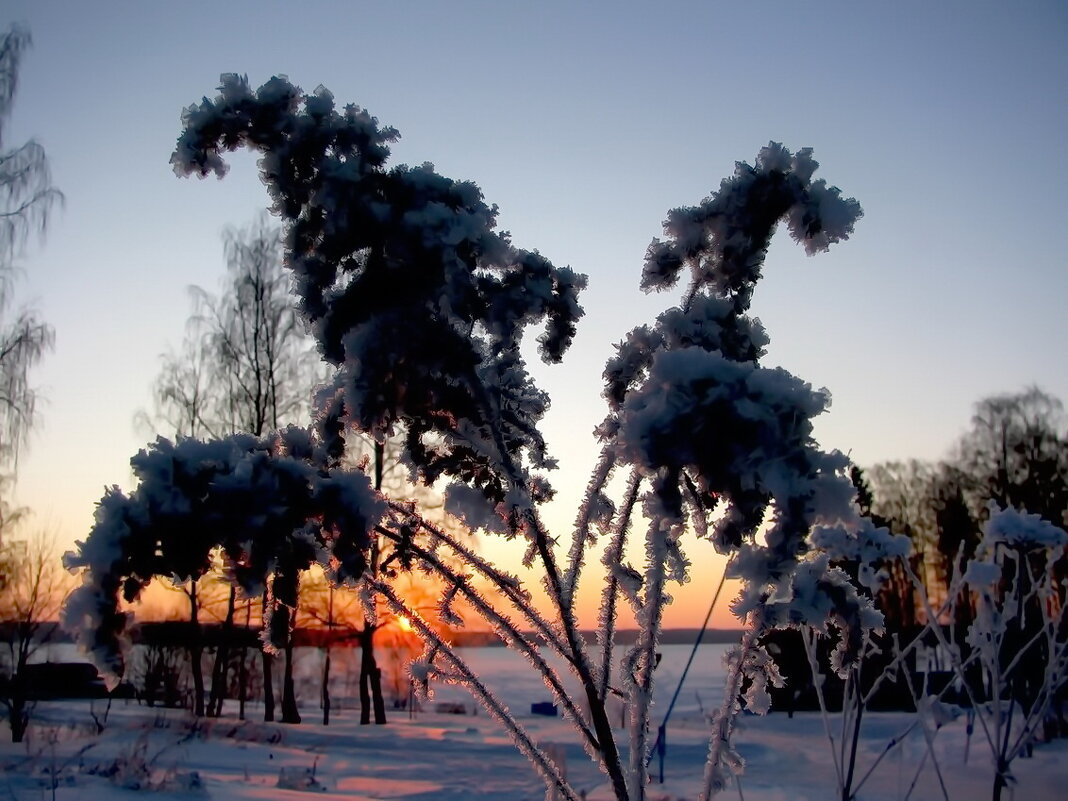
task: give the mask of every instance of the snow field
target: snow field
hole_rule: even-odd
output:
[[[47,702],[37,706],[27,744],[0,743],[0,797],[22,801],[52,798],[52,775],[56,775],[56,801],[101,801],[149,794],[156,799],[309,799],[441,801],[541,801],[544,785],[498,725],[484,714],[444,714],[432,711],[437,703],[471,701],[459,688],[440,688],[413,720],[405,710],[392,710],[388,726],[359,726],[357,713],[348,702],[324,728],[310,686],[305,682],[300,726],[261,723],[262,707],[250,703],[246,722],[236,720],[236,704],[229,703],[222,718],[196,720],[186,711],[149,708],[125,701],[114,702],[103,733],[98,736],[91,712],[100,718],[105,705],[86,701]],[[767,717],[743,716],[737,742],[747,765],[740,790],[731,787],[720,797],[750,801],[820,801],[834,796],[835,770],[820,714],[806,713],[790,718],[775,711]],[[856,771],[862,776],[896,737],[902,741],[885,755],[858,794],[865,801],[944,799],[915,715],[900,713],[867,713]],[[721,644],[702,646],[668,727],[664,785],[656,783],[660,763],[653,756],[651,799],[693,801],[697,796],[707,751],[708,727],[697,700],[707,709],[716,703],[716,681],[722,682]],[[464,649],[478,671],[506,700],[538,742],[564,762],[568,777],[594,801],[611,798],[610,788],[577,744],[565,720],[529,715],[529,703],[548,696],[520,657],[502,648]],[[935,732],[934,749],[949,798],[958,801],[989,797],[993,771],[988,748],[977,728],[969,739],[964,715]],[[1068,740],[1036,746],[1033,757],[1016,761],[1014,799],[1043,801],[1063,798],[1068,775]],[[690,648],[670,644],[664,647],[652,720],[659,724]],[[307,652],[301,662],[305,678],[312,674],[315,662]]]

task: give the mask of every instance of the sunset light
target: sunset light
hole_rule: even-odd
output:
[[[304,790],[336,798],[603,801],[1008,799],[1062,798],[1068,747],[1068,327],[1063,211],[1068,161],[1056,155],[1068,124],[1068,2],[733,3],[723,2],[205,2],[7,0],[0,8],[0,728],[5,797],[103,801],[119,793],[249,801]]]

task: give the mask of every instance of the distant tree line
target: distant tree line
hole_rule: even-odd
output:
[[[948,457],[935,463],[917,460],[882,462],[862,471],[855,467],[853,473],[862,510],[877,523],[911,539],[913,565],[930,599],[942,599],[950,589],[955,570],[961,570],[974,557],[991,500],[1001,508],[1008,507],[1034,514],[1063,528],[1068,520],[1068,426],[1062,401],[1034,386],[1021,391],[986,397],[976,402],[970,428],[961,436]],[[899,565],[890,575],[881,592],[880,605],[891,630],[906,630],[916,625],[918,610],[912,585]],[[1068,578],[1068,561],[1062,558],[1054,567],[1058,579]],[[960,616],[965,617],[970,604],[959,605]],[[967,619],[956,621],[966,627]]]
[[[222,717],[226,702],[236,705],[231,711],[244,721],[248,702],[264,697],[263,673],[256,668],[262,648],[258,620],[249,627],[227,628],[222,620],[205,621],[203,615],[195,631],[188,620],[141,621],[132,632],[133,651],[123,684],[145,705],[183,708],[196,712],[193,654],[199,655],[201,674],[210,677],[200,709],[207,717]],[[339,698],[351,700],[359,697],[358,666],[362,659],[360,648],[363,618],[358,602],[351,592],[339,591],[335,600],[336,618],[332,628],[325,628],[316,618],[324,612],[323,582],[309,582],[308,590],[302,592],[301,607],[304,611],[302,625],[291,630],[292,647],[306,654],[317,651],[319,665],[343,652],[342,664],[349,669],[340,679],[324,671],[304,673],[303,682],[291,678],[295,704],[313,704],[323,712],[324,722],[329,722],[330,706],[337,710]],[[403,659],[383,670],[385,703],[392,708],[406,708],[409,694]],[[382,625],[385,642],[391,649],[414,657],[418,644],[415,636],[392,623]],[[217,610],[226,597],[219,592],[205,599],[205,610]]]
[[[942,626],[957,649],[976,697],[983,697],[982,678],[968,633],[974,622],[981,594],[962,580],[971,562],[976,559],[992,509],[1013,509],[1037,516],[1062,528],[1068,520],[1068,430],[1062,402],[1035,386],[1020,391],[983,398],[975,404],[971,425],[943,460],[934,463],[917,460],[882,462],[866,469],[850,468],[860,510],[875,525],[907,539],[911,546],[906,557],[883,560],[878,588],[872,593],[858,579],[858,562],[843,560],[839,563],[862,593],[874,594],[874,602],[884,619],[884,633],[873,637],[878,647],[869,657],[859,683],[866,691],[882,681],[881,671],[905,653],[905,666],[914,672],[927,666],[917,665],[917,651],[908,646],[919,636],[931,647],[938,641],[927,626],[930,610],[938,610],[935,625]],[[778,652],[787,682],[774,691],[779,709],[813,708],[817,705],[811,671],[798,630],[774,631],[768,638]],[[1068,559],[1062,555],[1051,565],[1033,563],[1039,557],[1032,554],[1029,571],[1011,567],[1002,578],[1002,586],[1048,570],[1055,596],[1047,600],[1062,644],[1068,637],[1068,616],[1064,615]],[[882,685],[869,699],[868,708],[903,708],[913,703],[904,679]],[[1033,627],[1042,615],[1032,615],[1032,632],[1019,632],[1019,644],[1034,650],[1024,661],[1040,672],[1049,656],[1036,645]],[[824,701],[832,708],[841,709],[846,682],[832,674],[824,677]],[[826,664],[835,645],[834,637],[815,642],[820,664]],[[966,703],[963,692],[950,694]],[[948,675],[937,689],[945,692]]]

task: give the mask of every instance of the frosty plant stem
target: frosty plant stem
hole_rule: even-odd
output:
[[[599,618],[602,623],[598,630],[598,634],[601,647],[601,665],[598,698],[603,705],[607,698],[611,681],[616,612],[619,592],[619,580],[614,571],[616,567],[622,564],[626,535],[637,498],[641,482],[641,474],[634,470],[625,493],[625,499],[614,528],[612,539],[605,551],[602,563],[607,570]]]
[[[269,587],[278,619],[289,620],[300,572],[318,561],[335,581],[359,584],[370,606],[376,595],[411,621],[428,647],[415,671],[460,680],[505,727],[546,780],[547,791],[574,800],[580,793],[447,643],[390,582],[401,574],[427,574],[441,587],[440,617],[462,626],[461,612],[484,619],[505,643],[526,655],[570,718],[617,801],[644,801],[657,646],[670,587],[691,577],[686,542],[695,537],[712,541],[743,588],[732,610],[752,626],[731,658],[723,704],[711,732],[706,796],[742,769],[730,739],[744,681],[750,710],[768,710],[767,686],[782,681],[758,638],[767,629],[803,623],[822,633],[834,625],[841,633],[834,669],[847,673],[880,617],[812,538],[817,526],[830,526],[849,543],[861,537],[844,455],[820,450],[812,435],[812,418],[826,410],[830,396],[784,371],[760,365],[768,338],[749,308],[772,236],[781,222],[810,255],[848,238],[862,213],[858,203],[814,175],[812,152],[769,143],[697,206],[673,209],[646,254],[640,285],[646,291],[679,292],[684,301],[626,335],[604,370],[605,419],[594,432],[602,445],[566,547],[544,527],[541,509],[554,494],[549,478],[555,465],[539,427],[550,400],[528,374],[520,345],[529,326],[540,325],[539,355],[547,364],[561,361],[577,329],[586,277],[512,244],[476,185],[440,176],[431,164],[386,166],[397,133],[354,104],[340,109],[322,86],[309,95],[279,76],[254,90],[243,77],[227,74],[217,95],[187,108],[172,162],[177,175],[225,175],[225,153],[245,148],[259,154],[260,175],[283,226],[285,258],[302,314],[334,376],[316,399],[316,420],[304,443],[260,451],[241,443],[218,464],[186,441],[170,447],[190,452],[180,471],[150,471],[134,496],[106,495],[94,531],[68,564],[86,568],[85,587],[66,615],[105,664],[122,669],[116,651],[126,622],[117,609],[119,593],[131,600],[151,574],[200,575],[202,561],[185,559],[168,539],[163,561],[151,558],[154,530],[198,526],[210,535],[200,546],[221,547],[246,592]],[[425,520],[414,502],[390,496],[356,469],[346,478],[337,467],[351,430],[381,441],[399,435],[412,478],[444,490],[446,509],[468,527],[527,543],[525,563],[539,574],[549,601],[537,609],[523,584]],[[584,642],[574,604],[586,561],[596,548],[606,569],[595,650]],[[617,608],[626,603],[641,632],[612,683]],[[623,738],[608,721],[608,694],[623,696],[631,728]],[[644,549],[626,547],[634,517],[644,520]],[[559,671],[537,650],[543,643],[564,659]],[[622,499],[613,497],[611,476],[628,475]],[[393,551],[383,559],[367,558],[378,542]],[[581,686],[580,702],[568,698],[567,681]]]
[[[473,588],[467,577],[458,574],[431,553],[413,544],[411,551],[425,567],[431,568],[438,576],[454,587],[471,608],[484,618],[493,622],[497,634],[510,647],[524,655],[543,676],[554,697],[554,701],[562,706],[567,714],[576,724],[587,746],[597,747],[596,736],[586,725],[582,715],[555,673],[544,659],[536,645],[506,618],[496,613],[487,600]],[[383,536],[393,540],[395,535],[383,529]],[[388,586],[377,582],[376,587]]]
[[[821,715],[821,719],[828,742],[839,789],[845,787],[841,761],[835,746],[828,709],[823,690],[823,678],[818,661],[813,632],[805,627],[801,627],[800,631],[816,694]]]
[[[561,775],[558,767],[532,739],[506,708],[482,683],[465,662],[434,630],[421,616],[414,615],[410,620],[414,628],[434,652],[440,654],[447,668],[455,671],[455,678],[470,690],[474,696],[512,735],[519,750],[531,761],[550,787],[559,790],[568,801],[578,801],[579,796]],[[398,614],[411,615],[411,611],[389,584],[377,583],[374,589],[383,596],[391,608]]]
[[[820,629],[803,623],[799,628],[835,769],[838,793],[842,801],[854,799],[875,768],[900,738],[892,740],[858,782],[854,781],[863,713],[883,683],[900,672],[907,658],[922,642],[927,632],[933,630],[938,638],[945,638],[939,624],[945,614],[953,617],[954,606],[962,588],[960,577],[954,574],[943,607],[934,611],[919,586],[927,620],[926,624],[905,647],[901,647],[896,633],[892,636],[893,649],[891,658],[864,692],[861,678],[865,660],[880,649],[865,632],[856,662],[841,676],[845,679],[839,738],[836,742],[823,689],[825,676],[818,662],[816,640]],[[886,568],[896,564],[915,580],[915,575],[909,562],[908,540],[866,523],[852,533],[833,527],[822,527],[814,533],[813,540],[825,555],[850,565],[859,583],[864,585],[875,595],[888,572]],[[939,716],[938,697],[919,697],[907,669],[903,671],[918,715],[916,725],[922,725],[930,757],[941,780],[941,772],[924,715],[930,713]],[[959,666],[958,672],[963,682],[965,664]]]
[[[950,657],[953,670],[965,688],[989,746],[995,770],[992,798],[998,801],[1011,782],[1011,764],[1035,734],[1057,692],[1068,679],[1068,642],[1063,629],[1064,606],[1056,607],[1052,568],[1068,544],[1066,533],[1040,517],[989,504],[990,514],[974,559],[968,564],[962,580],[976,596],[977,612],[966,635],[973,659],[980,665],[986,687],[973,687],[965,672],[967,664],[947,641],[939,625],[931,629]],[[908,575],[918,589],[923,606],[930,620],[937,619],[914,571],[906,564]],[[1043,666],[1038,674],[1022,675],[1038,663]],[[1014,723],[1017,708],[1021,718]]]
[[[937,699],[921,698],[915,689],[911,675],[906,669],[904,674],[915,706],[917,710],[918,719],[924,739],[927,750],[937,777],[944,801],[949,801],[948,794],[940,765],[934,749],[934,736],[929,729],[927,724],[925,703],[937,703]],[[860,789],[858,784],[854,793]],[[938,726],[936,722],[936,732]]]

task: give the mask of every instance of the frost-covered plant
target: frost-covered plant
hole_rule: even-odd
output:
[[[633,482],[646,481],[647,555],[641,593],[628,593],[642,629],[634,662],[638,668],[630,694],[639,700],[632,722],[631,777],[643,777],[638,762],[647,746],[648,699],[666,580],[685,580],[687,566],[678,544],[688,527],[712,539],[718,550],[732,556],[727,571],[744,582],[732,609],[750,625],[738,652],[730,657],[724,702],[715,714],[705,779],[706,796],[720,790],[742,763],[729,744],[743,679],[751,681],[747,702],[754,711],[767,709],[766,687],[781,680],[757,638],[770,628],[803,624],[838,627],[842,633],[838,665],[843,671],[859,656],[864,630],[881,624],[881,618],[809,537],[815,525],[840,525],[852,531],[858,524],[843,454],[822,452],[813,440],[811,418],[824,411],[830,398],[784,371],[759,365],[767,339],[760,325],[747,314],[775,225],[784,218],[794,238],[813,254],[848,236],[861,212],[858,204],[812,176],[818,165],[807,148],[794,155],[774,142],[760,152],[754,165],[741,164],[701,206],[673,210],[665,224],[666,241],[654,240],[648,251],[642,284],[645,289],[671,288],[685,268],[691,276],[682,304],[661,315],[655,327],[635,330],[605,370],[610,413],[600,430],[607,458],[632,469]],[[571,552],[581,558],[581,542]],[[632,783],[632,797],[643,797]],[[615,610],[606,605],[604,620]]]
[[[976,612],[967,634],[972,659],[980,666],[983,688],[973,687],[966,677],[967,662],[955,661],[954,667],[968,692],[996,766],[992,798],[998,801],[1004,788],[1012,785],[1011,765],[1015,758],[1029,747],[1037,737],[1059,691],[1068,683],[1068,631],[1065,627],[1062,588],[1058,587],[1053,567],[1068,545],[1068,533],[1041,518],[1011,508],[1001,509],[991,501],[990,514],[974,559],[969,562],[962,578],[975,596]],[[960,650],[950,649],[951,655],[958,655]]]
[[[840,598],[838,608],[856,611],[857,618],[839,620],[837,645],[827,665],[820,664],[815,638],[828,634],[827,622],[841,612],[822,613],[818,606],[801,619],[794,613],[795,619],[785,624],[799,628],[834,765],[838,796],[842,801],[852,801],[887,751],[876,760],[862,777],[856,777],[858,749],[864,712],[884,681],[897,676],[907,657],[917,646],[919,637],[902,648],[894,636],[893,650],[880,674],[862,682],[862,671],[870,657],[880,654],[880,648],[870,634],[881,627],[881,615],[861,598],[876,598],[894,563],[908,560],[911,540],[904,536],[891,534],[886,528],[874,526],[867,517],[860,524],[849,528],[842,526],[816,526],[810,539],[818,554],[812,562],[834,562],[831,570],[822,569],[816,581],[827,583],[826,595]],[[836,743],[823,686],[827,667],[844,681],[839,734]],[[887,745],[892,747],[899,739]]]
[[[414,509],[395,504],[386,534],[414,564],[445,579],[444,613],[458,597],[491,621],[502,638],[530,657],[578,728],[591,756],[605,769],[617,798],[643,799],[654,654],[669,582],[686,580],[689,565],[680,542],[690,527],[733,555],[732,570],[747,582],[734,610],[749,619],[755,633],[789,618],[791,608],[832,616],[849,625],[866,626],[862,600],[843,592],[819,559],[797,572],[812,524],[853,520],[845,457],[820,451],[812,439],[810,418],[826,409],[827,396],[782,371],[759,366],[766,336],[747,311],[771,236],[780,219],[811,254],[849,236],[861,207],[812,175],[818,166],[807,149],[794,154],[774,143],[761,151],[754,166],[744,164],[701,206],[672,211],[664,239],[650,246],[642,282],[644,289],[669,289],[686,267],[692,277],[683,303],[629,336],[605,371],[609,415],[597,431],[604,447],[564,559],[538,513],[552,489],[540,471],[553,466],[536,426],[548,402],[526,373],[518,347],[525,325],[545,318],[542,357],[555,362],[567,347],[580,313],[576,296],[586,279],[513,246],[493,230],[495,209],[486,206],[476,186],[439,177],[431,167],[384,167],[394,132],[354,105],[339,113],[326,89],[307,95],[278,77],[254,92],[242,78],[224,75],[220,96],[190,108],[172,161],[178,174],[224,174],[221,152],[247,146],[261,153],[261,175],[287,228],[287,263],[294,272],[303,310],[326,357],[338,367],[330,402],[347,424],[381,437],[401,422],[407,433],[407,459],[425,480],[447,477],[449,507],[468,522],[529,542],[527,562],[539,564],[553,609],[547,615],[534,608],[519,583],[438,530],[427,548],[403,534],[424,525]],[[630,754],[625,764],[605,711],[616,608],[622,597],[635,609],[643,633],[620,680],[632,708]],[[576,792],[455,654],[380,581],[375,588],[425,636],[431,649],[512,731],[521,747],[568,798]],[[587,551],[599,532],[610,533],[604,559],[610,571],[601,618],[601,658],[595,659],[580,637],[572,603]],[[487,580],[550,647],[563,655],[583,689],[583,704],[574,702],[527,636],[472,583],[475,575]],[[640,570],[622,561],[633,512],[639,501],[647,519],[645,563]],[[715,727],[709,784],[721,784],[720,744],[728,738],[735,703],[732,693]],[[617,506],[605,492],[616,467],[631,471],[625,499]],[[766,664],[749,638],[730,680]],[[456,571],[436,554],[443,547],[465,563]]]
[[[841,799],[853,799],[885,755],[902,740],[892,740],[863,776],[855,781],[856,747],[863,712],[884,681],[902,675],[918,712],[909,729],[920,727],[940,781],[941,776],[933,747],[934,735],[955,713],[935,695],[927,695],[903,667],[908,656],[933,636],[957,677],[956,689],[965,693],[991,751],[994,770],[993,799],[1000,799],[1004,788],[1012,786],[1011,762],[1037,739],[1060,690],[1068,683],[1068,639],[1065,634],[1063,597],[1053,569],[1068,544],[1066,532],[1037,516],[989,503],[989,517],[973,559],[952,573],[942,606],[934,609],[908,558],[908,540],[866,523],[851,532],[835,527],[817,527],[811,539],[824,557],[851,566],[864,587],[875,595],[889,563],[895,560],[910,577],[925,609],[926,623],[906,645],[893,640],[893,650],[880,673],[860,684],[860,661],[846,671],[840,738],[835,744],[822,691],[813,632],[818,630],[804,624],[802,633],[833,754]],[[944,622],[958,619],[961,598],[972,599],[975,606],[964,644],[952,640],[957,627]],[[870,641],[865,640],[861,659],[878,651]]]
[[[185,127],[171,160],[177,174],[226,174],[220,152],[245,147],[261,152],[260,171],[273,201],[273,210],[286,224],[286,261],[295,278],[303,312],[326,359],[338,367],[334,382],[342,390],[346,419],[380,439],[403,422],[411,464],[429,481],[443,475],[461,478],[493,503],[507,503],[516,510],[531,506],[527,466],[546,467],[545,443],[536,426],[549,400],[532,385],[517,347],[526,325],[545,319],[540,351],[545,361],[557,362],[570,343],[580,311],[576,297],[586,280],[567,268],[557,268],[541,255],[512,247],[507,235],[494,232],[497,209],[486,205],[476,184],[441,177],[430,164],[384,168],[396,130],[382,127],[366,111],[351,105],[338,112],[331,94],[321,87],[308,96],[284,79],[275,77],[254,92],[238,75],[224,75],[218,98],[185,109]]]
[[[781,220],[810,254],[847,238],[862,210],[813,174],[818,166],[807,148],[795,154],[772,142],[698,207],[675,209],[647,253],[642,288],[670,290],[685,270],[690,276],[681,303],[627,336],[605,369],[607,416],[596,433],[603,446],[569,541],[548,532],[540,511],[553,492],[546,473],[555,466],[538,427],[549,400],[530,378],[519,347],[527,326],[542,323],[541,357],[559,362],[582,314],[577,298],[586,278],[514,245],[495,229],[496,208],[485,203],[477,186],[440,176],[431,165],[386,167],[395,132],[355,105],[339,110],[325,88],[308,94],[279,77],[254,90],[237,75],[224,75],[219,94],[187,109],[172,163],[178,175],[224,175],[224,153],[244,147],[260,153],[260,175],[285,226],[285,256],[305,316],[324,356],[336,369],[332,386],[319,395],[319,430],[325,448],[336,458],[345,428],[355,428],[380,440],[397,431],[405,436],[404,457],[416,477],[445,485],[447,508],[469,525],[527,542],[526,565],[540,570],[549,606],[537,607],[522,582],[425,518],[414,504],[382,496],[388,510],[370,536],[392,544],[389,570],[362,575],[363,588],[410,621],[427,646],[411,673],[418,683],[438,674],[463,684],[511,732],[519,748],[543,775],[549,792],[576,801],[580,795],[545,751],[427,620],[388,582],[389,571],[423,571],[444,586],[437,613],[457,626],[465,613],[483,617],[505,643],[527,656],[571,721],[592,760],[606,773],[615,799],[641,801],[646,797],[648,734],[657,642],[670,585],[690,577],[683,541],[690,535],[712,539],[744,586],[733,608],[751,627],[732,660],[723,706],[713,720],[706,794],[722,786],[739,761],[729,745],[743,677],[752,679],[751,708],[767,709],[763,687],[777,679],[774,664],[756,641],[767,628],[804,621],[843,629],[842,667],[852,664],[862,629],[879,623],[868,602],[817,552],[810,536],[814,525],[857,526],[845,456],[817,448],[810,419],[827,408],[828,396],[782,370],[760,365],[768,337],[748,310],[772,235]],[[579,631],[574,601],[589,553],[599,542],[606,571],[597,647],[589,647]],[[642,629],[618,676],[611,671],[617,608],[629,603]],[[87,559],[113,596],[130,571],[112,554]],[[282,501],[250,492],[244,509],[249,553],[258,537],[257,501],[283,517]],[[606,713],[609,693],[624,695],[630,712],[629,743],[621,742]],[[634,565],[626,557],[636,510],[644,517],[644,558]],[[110,605],[90,622],[115,629]],[[623,497],[611,497],[610,480],[625,472]],[[560,671],[543,655],[542,646],[563,659]],[[225,472],[223,485],[253,468]],[[122,503],[109,496],[101,509]]]

